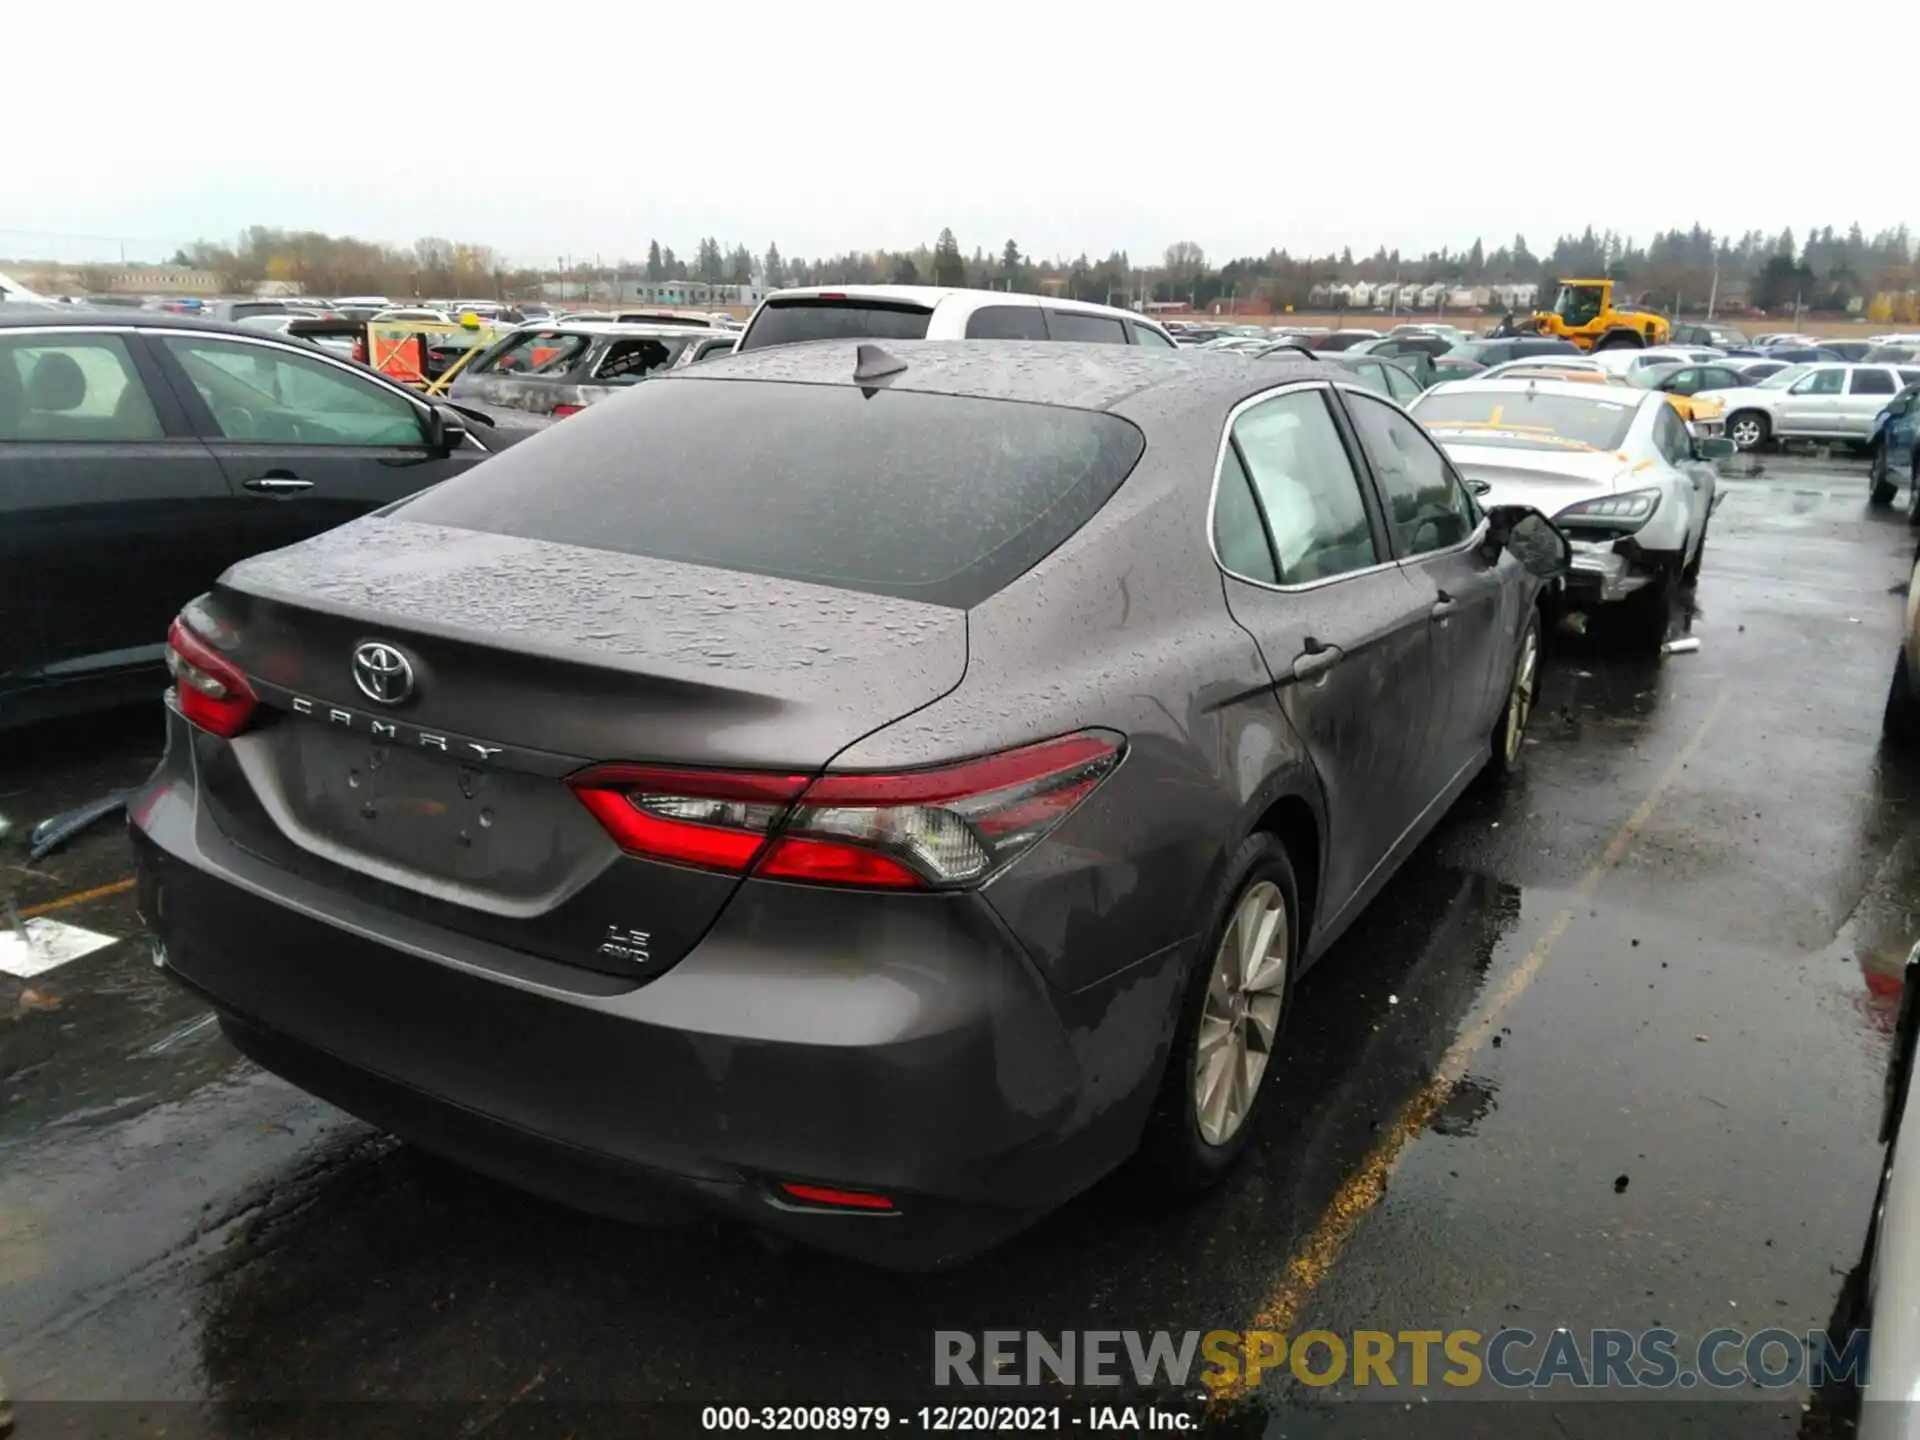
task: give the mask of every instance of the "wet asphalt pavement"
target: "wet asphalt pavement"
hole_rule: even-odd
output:
[[[1904,519],[1866,510],[1864,464],[1803,456],[1735,466],[1688,614],[1701,651],[1654,661],[1620,654],[1601,633],[1557,644],[1518,783],[1472,790],[1298,993],[1285,1057],[1249,1163],[1213,1195],[1171,1210],[1114,1179],[1011,1244],[955,1273],[910,1278],[856,1269],[704,1218],[620,1225],[533,1200],[408,1149],[251,1067],[150,964],[128,889],[128,845],[110,822],[39,865],[0,851],[0,879],[22,908],[114,937],[118,943],[25,982],[0,973],[0,1374],[21,1410],[20,1432],[535,1434],[624,1434],[664,1427],[663,1414],[615,1402],[928,1404],[935,1329],[1500,1329],[1780,1326],[1804,1334],[1827,1324],[1860,1256],[1880,1161],[1874,1126],[1900,962],[1920,926],[1920,777],[1880,752],[1879,725],[1914,541]],[[1697,1404],[1569,1403],[1566,1393],[1501,1404],[1335,1403],[1352,1389],[1312,1390],[1278,1372],[1213,1418],[1253,1434],[1516,1433],[1518,1415],[1561,1435],[1841,1434],[1802,1388]],[[0,759],[0,812],[26,821],[138,779],[154,759],[158,725],[139,714],[8,737]],[[340,1412],[334,1401],[410,1402]]]

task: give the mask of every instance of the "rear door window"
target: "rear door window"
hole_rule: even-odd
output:
[[[1213,526],[1217,557],[1224,568],[1242,577],[1270,584],[1279,582],[1276,563],[1246,469],[1237,446],[1230,444],[1224,454],[1215,500]]]
[[[164,431],[121,336],[81,333],[8,336],[0,331],[0,441],[68,441],[125,442],[163,439]]]
[[[1858,369],[1852,373],[1849,392],[1854,395],[1892,395],[1898,390],[1891,372],[1878,369]]]
[[[1044,340],[1049,338],[1039,307],[1032,305],[993,305],[977,310],[969,317],[964,338],[975,339]]]
[[[1012,582],[1085,524],[1118,488],[1145,449],[1139,430],[1117,416],[1061,407],[900,391],[865,397],[858,387],[702,377],[696,368],[636,387],[618,406],[597,406],[421,496],[403,509],[407,519],[751,573],[968,608]]]
[[[1067,310],[1046,310],[1045,316],[1050,338],[1054,341],[1127,344],[1124,324],[1117,318]]]
[[[1135,343],[1144,346],[1170,349],[1175,348],[1174,342],[1153,328],[1143,324],[1135,324],[1132,328],[1135,338]]]
[[[776,345],[828,339],[917,339],[926,337],[932,313],[928,307],[849,298],[799,297],[789,300],[768,300],[741,339],[738,349],[743,351]]]
[[[1248,475],[1278,563],[1279,583],[1295,585],[1324,580],[1374,565],[1380,560],[1357,474],[1331,416],[1325,391],[1313,389],[1285,394],[1245,410],[1234,423],[1231,441]]]

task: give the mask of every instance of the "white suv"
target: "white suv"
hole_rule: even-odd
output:
[[[1758,449],[1772,439],[1840,440],[1863,446],[1871,437],[1877,415],[1898,392],[1920,377],[1920,369],[1887,365],[1827,362],[1787,368],[1755,386],[1700,392],[1692,400],[1718,400],[1725,406],[1725,434],[1743,451]]]
[[[796,288],[774,292],[761,303],[738,342],[740,351],[796,342],[831,339],[1021,339],[1144,345],[1172,349],[1175,341],[1159,325],[1129,311],[1088,302],[996,291],[899,285],[856,285]]]

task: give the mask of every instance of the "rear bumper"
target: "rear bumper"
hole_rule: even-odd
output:
[[[1577,541],[1573,543],[1571,567],[1566,582],[1568,602],[1578,606],[1619,602],[1656,579],[1655,570],[1620,553],[1613,545]]]
[[[1178,983],[1177,956],[1142,963],[1093,994],[1050,991],[978,897],[877,896],[868,920],[821,935],[816,891],[761,883],[750,904],[732,904],[694,950],[660,978],[639,986],[366,910],[232,846],[196,801],[192,728],[172,713],[168,759],[131,806],[143,910],[172,975],[215,1005],[237,1045],[265,1067],[379,1126],[503,1179],[589,1209],[618,1214],[653,1210],[660,1191],[677,1193],[819,1246],[875,1263],[918,1269],[963,1258],[1019,1230],[1120,1162],[1137,1142],[1165,1042],[1149,1028],[1118,1056],[1108,1017],[1116,991]],[[894,1213],[821,1212],[784,1199],[780,1180],[888,1195]]]

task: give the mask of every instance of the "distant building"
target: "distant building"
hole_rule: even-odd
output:
[[[221,290],[219,279],[213,272],[182,266],[160,265],[142,265],[112,269],[103,274],[101,288],[107,293],[138,294],[215,295]]]

